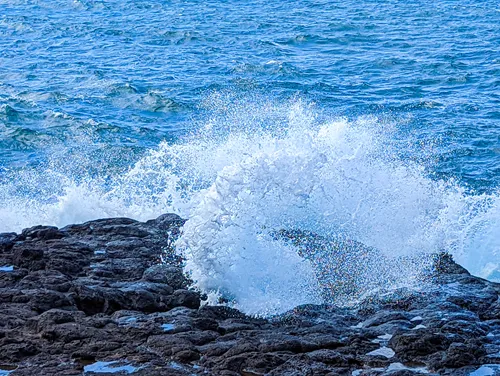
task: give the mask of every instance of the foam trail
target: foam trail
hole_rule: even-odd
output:
[[[386,259],[407,261],[391,263],[392,274],[403,276],[399,280],[391,279],[390,284],[400,286],[418,279],[418,273],[428,264],[424,255],[441,250],[449,250],[472,273],[492,279],[498,279],[500,247],[500,202],[498,194],[469,196],[457,183],[431,180],[422,166],[399,158],[392,125],[368,117],[350,121],[345,119],[319,120],[315,109],[299,100],[282,103],[255,101],[237,101],[215,94],[209,101],[214,113],[194,135],[174,144],[162,143],[124,172],[106,174],[107,166],[98,177],[81,176],[89,163],[70,159],[80,176],[56,168],[8,177],[0,184],[0,231],[19,231],[22,227],[42,223],[60,226],[102,217],[125,216],[145,220],[166,212],[174,212],[188,219],[177,247],[186,258],[186,270],[191,274],[199,289],[212,295],[218,292],[233,300],[234,304],[248,313],[261,314],[278,313],[302,303],[317,303],[323,301],[315,263],[299,255],[294,245],[276,238],[272,233],[282,229],[308,231],[327,238],[353,239],[381,251]],[[374,275],[385,273],[383,268],[373,267]]]

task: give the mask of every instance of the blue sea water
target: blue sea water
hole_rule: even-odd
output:
[[[494,0],[344,1],[321,0],[273,1],[87,0],[3,0],[0,5],[0,231],[15,231],[41,222],[58,226],[99,217],[123,215],[144,219],[172,210],[208,226],[209,211],[202,196],[230,170],[249,163],[269,166],[269,159],[284,148],[297,152],[272,163],[277,170],[268,176],[262,171],[240,176],[240,185],[217,202],[246,203],[236,209],[254,216],[255,221],[286,224],[295,211],[265,212],[273,203],[260,206],[261,199],[240,196],[240,192],[259,191],[251,183],[267,179],[265,195],[270,183],[287,188],[269,202],[287,205],[276,198],[291,195],[304,201],[296,205],[313,214],[302,220],[321,233],[320,223],[327,223],[355,238],[391,252],[451,247],[460,261],[476,274],[493,279],[500,278],[500,223],[498,191],[500,177],[500,4]],[[335,186],[335,205],[313,195],[315,189]],[[298,165],[304,180],[316,182],[297,193],[294,188],[302,179],[288,181]],[[312,164],[296,162],[305,150]],[[318,167],[316,162],[326,166],[319,175],[307,175]],[[195,248],[207,249],[196,240],[185,241]],[[433,238],[432,244],[424,244],[416,238]],[[225,233],[221,243],[239,235]],[[341,164],[355,158],[355,168]],[[340,171],[335,179],[327,174],[332,170]],[[318,144],[329,133],[328,145]],[[316,207],[329,208],[328,217]],[[332,130],[347,127],[346,134]],[[438,241],[429,233],[444,235]],[[328,155],[333,146],[340,153]],[[385,172],[371,177],[372,170]],[[279,169],[291,174],[280,177]],[[370,148],[367,156],[356,158]],[[331,144],[341,136],[342,143]]]

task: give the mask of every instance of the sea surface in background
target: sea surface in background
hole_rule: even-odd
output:
[[[36,224],[64,225],[102,217],[125,216],[143,220],[171,211],[189,219],[177,248],[188,258],[186,267],[203,291],[224,291],[249,313],[278,312],[302,303],[320,301],[313,268],[288,245],[269,235],[278,228],[300,229],[326,236],[353,239],[380,250],[389,258],[448,250],[474,274],[500,281],[500,7],[497,1],[341,1],[203,1],[29,1],[5,0],[0,2],[0,231],[17,231]],[[427,263],[418,256],[413,269],[417,270]]]

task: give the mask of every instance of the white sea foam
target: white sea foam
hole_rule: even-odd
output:
[[[18,231],[24,227],[41,223],[60,226],[102,217],[125,216],[145,220],[166,212],[175,212],[188,219],[176,247],[186,258],[186,268],[201,290],[215,296],[220,293],[246,312],[260,314],[281,312],[299,304],[322,302],[313,263],[302,258],[291,244],[276,239],[272,232],[281,229],[298,229],[324,236],[350,238],[380,250],[388,259],[448,250],[473,273],[484,277],[497,278],[500,261],[500,201],[498,195],[467,195],[457,183],[431,180],[422,166],[398,157],[393,126],[372,118],[319,120],[314,109],[298,100],[281,105],[274,103],[229,103],[227,99],[214,94],[208,105],[222,110],[206,121],[201,130],[194,135],[174,144],[163,143],[143,157],[125,173],[98,176],[86,179],[57,169],[18,176],[17,180],[0,183],[0,231]],[[20,195],[20,186],[40,187],[35,195]],[[414,269],[416,275],[425,262],[401,266],[404,273]],[[89,164],[83,155],[67,162]],[[409,278],[404,274],[399,283]],[[43,174],[44,184],[39,183]]]
[[[296,250],[268,236],[268,229],[299,229],[327,236],[345,236],[381,250],[389,258],[434,252],[445,249],[453,251],[459,258],[463,256],[470,233],[477,234],[474,230],[476,220],[489,230],[491,225],[483,220],[498,198],[483,196],[467,196],[453,183],[430,180],[420,166],[395,158],[387,135],[373,119],[360,119],[351,123],[344,120],[320,123],[302,106],[297,104],[290,109],[289,118],[276,129],[249,131],[248,126],[241,133],[234,130],[211,151],[211,158],[219,163],[223,155],[223,168],[219,168],[210,187],[201,192],[199,201],[193,207],[178,246],[187,260],[187,268],[202,291],[219,291],[234,298],[238,307],[248,312],[278,312],[301,303],[310,303],[319,301],[312,265],[297,256]],[[400,270],[402,278],[397,283],[408,280],[410,268],[418,274],[418,263]],[[497,248],[485,250],[485,257],[493,255]]]

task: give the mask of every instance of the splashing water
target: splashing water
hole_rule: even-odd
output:
[[[270,236],[269,229],[298,229],[329,237],[341,236],[378,249],[388,258],[417,255],[411,264],[395,263],[393,272],[400,275],[398,283],[413,280],[427,263],[420,256],[444,249],[451,250],[460,256],[468,240],[475,221],[489,228],[484,215],[491,210],[491,201],[497,202],[496,197],[468,197],[452,183],[438,182],[428,179],[421,167],[395,158],[387,139],[388,134],[378,132],[376,122],[367,118],[350,123],[345,120],[323,123],[316,122],[312,113],[297,103],[290,110],[288,119],[278,129],[233,131],[209,154],[216,162],[222,154],[226,163],[219,169],[211,186],[202,192],[200,201],[194,205],[177,246],[187,259],[186,267],[202,291],[219,291],[235,298],[238,307],[248,312],[256,313],[264,311],[279,312],[300,304],[320,301],[312,264],[299,256],[295,248]],[[385,260],[381,256],[378,268],[372,269],[372,273],[382,273]]]
[[[318,260],[301,256],[294,245],[275,236],[279,230],[300,230],[328,238],[352,239],[381,252],[380,261],[372,270],[373,275],[386,273],[386,260],[407,260],[389,262],[392,274],[401,276],[391,280],[391,284],[400,285],[413,281],[428,263],[428,255],[440,250],[448,250],[473,273],[491,279],[499,279],[500,251],[500,201],[498,195],[467,195],[458,183],[432,180],[420,164],[398,158],[398,145],[393,139],[394,126],[371,118],[347,119],[320,120],[313,107],[296,100],[286,104],[266,103],[228,103],[227,99],[214,95],[207,105],[224,109],[205,122],[200,131],[180,143],[163,143],[143,157],[128,171],[111,176],[78,177],[53,169],[44,172],[48,185],[35,196],[19,195],[19,182],[39,186],[39,175],[28,174],[0,185],[0,231],[15,230],[41,222],[58,226],[100,217],[127,216],[143,220],[168,212],[175,212],[188,219],[177,243],[178,250],[186,259],[186,269],[199,289],[212,295],[222,294],[247,313],[264,314],[281,312],[302,303],[319,303],[323,301],[320,286],[329,281],[318,280]],[[336,258],[326,257],[325,262],[334,263]]]

